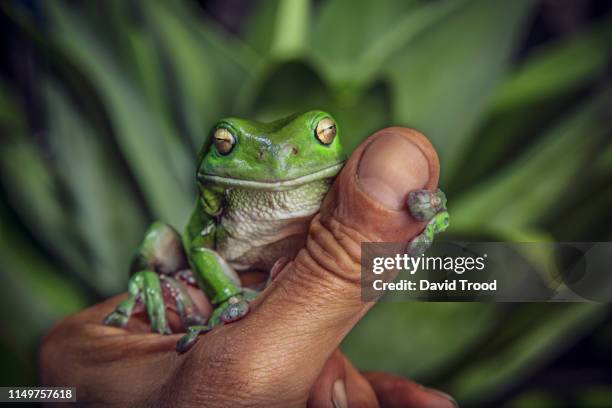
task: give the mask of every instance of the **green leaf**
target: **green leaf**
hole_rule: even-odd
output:
[[[605,307],[593,304],[543,304],[539,305],[526,305],[517,313],[512,314],[509,320],[505,320],[500,332],[502,336],[506,327],[514,327],[517,333],[501,343],[490,340],[474,355],[469,356],[467,366],[453,373],[453,377],[447,385],[451,393],[462,403],[468,404],[477,401],[483,401],[507,390],[513,385],[554,357],[567,349],[603,319],[606,313]],[[527,317],[540,310],[535,321]]]
[[[375,306],[357,325],[349,334],[342,345],[342,349],[359,369],[388,371],[420,380],[433,378],[439,372],[464,355],[466,350],[492,331],[499,313],[498,306],[494,304],[478,303],[429,303],[421,302],[399,303],[383,301]]]
[[[393,116],[395,121],[421,130],[430,138],[438,151],[442,164],[442,183],[457,170],[458,161],[481,119],[497,85],[503,78],[523,25],[529,15],[533,1],[525,0],[498,3],[484,0],[461,1],[461,6],[447,17],[416,36],[405,49],[387,64],[394,92]]]
[[[508,405],[509,408],[557,408],[563,405],[559,397],[554,395],[550,392],[546,392],[538,390],[530,390],[512,399]]]
[[[489,172],[499,168],[504,161],[520,152],[546,127],[558,120],[565,112],[569,103],[580,89],[594,81],[605,68],[608,60],[607,56],[612,49],[610,38],[612,24],[606,21],[592,29],[536,49],[498,89],[489,111],[486,122],[474,138],[461,160],[460,170],[451,176],[447,192],[459,191],[477,182]]]
[[[314,109],[322,109],[332,114],[338,122],[343,145],[348,152],[352,151],[363,139],[389,122],[388,108],[389,98],[389,91],[385,84],[381,83],[374,84],[363,92],[349,99],[330,93],[318,74],[308,65],[297,61],[278,64],[260,84],[261,91],[252,104],[253,112],[249,114],[262,120],[272,120],[298,112]],[[301,98],[294,98],[297,93]]]
[[[25,237],[9,222],[3,221],[0,225],[0,274],[3,284],[2,296],[0,296],[0,317],[6,326],[3,331],[17,350],[28,350],[35,345],[39,336],[55,322],[58,318],[83,308],[86,302],[79,289],[32,246],[31,242]],[[4,218],[7,210],[0,201],[0,213]]]
[[[171,93],[176,101],[179,118],[178,122],[183,122],[195,149],[199,149],[204,142],[209,130],[220,117],[228,115],[237,115],[232,109],[242,84],[249,79],[260,61],[238,41],[221,36],[209,21],[202,22],[189,16],[188,10],[169,9],[161,3],[145,3],[142,8],[148,24],[156,33],[169,70],[173,75],[176,87]]]
[[[603,407],[612,406],[612,388],[608,385],[602,385],[600,386],[593,386],[587,389],[583,390],[576,400],[576,406],[585,407]]]
[[[0,382],[6,386],[33,386],[37,385],[36,364],[33,353],[25,353],[21,347],[15,347],[15,345],[5,332],[0,337],[0,363],[3,369],[0,373]]]
[[[17,107],[19,106],[14,98],[5,90],[0,94],[1,106],[10,106],[14,108],[8,122],[2,121],[0,127],[6,136],[1,140],[0,159],[0,180],[7,193],[9,203],[36,239],[75,271],[84,271],[87,266],[86,256],[75,243],[78,242],[75,225],[61,199],[61,186],[55,177],[55,173],[48,160],[34,143],[34,139],[28,136],[25,121]]]
[[[474,228],[476,224],[485,229],[510,226],[515,229],[534,225],[559,199],[564,190],[575,181],[576,175],[586,162],[592,160],[592,152],[601,138],[610,127],[606,109],[611,99],[611,93],[607,91],[570,115],[567,119],[560,123],[519,158],[505,168],[465,194],[453,199],[450,210],[453,215],[453,229],[457,230]]]
[[[123,175],[119,170],[108,146],[103,143],[104,139],[92,128],[88,127],[66,98],[55,86],[47,85],[46,90],[49,119],[49,142],[60,178],[68,191],[72,205],[72,219],[78,231],[80,240],[86,245],[89,255],[87,269],[79,272],[85,275],[86,280],[101,293],[110,294],[124,287],[129,263],[133,250],[141,239],[145,226],[144,215]],[[60,236],[56,236],[57,241],[64,238]]]
[[[311,4],[310,0],[279,0],[275,25],[275,32],[272,40],[271,53],[274,57],[281,58],[286,58],[299,55],[302,50],[306,48],[307,40],[311,24],[310,19],[311,12],[310,11]]]
[[[256,2],[249,18],[244,21],[244,33],[242,37],[244,41],[260,54],[264,56],[269,56],[273,40],[275,33],[274,29],[277,16],[277,12],[279,5],[279,0],[266,0],[268,1]]]
[[[327,82],[337,89],[342,89],[346,92],[353,92],[371,83],[389,63],[393,62],[395,58],[420,32],[433,25],[438,24],[452,11],[459,7],[463,1],[455,2],[433,2],[418,8],[415,1],[386,0],[356,4],[348,0],[327,1],[323,6],[315,22],[311,50],[312,58],[321,69]]]
[[[65,7],[58,2],[46,3],[50,8],[55,28],[54,43],[90,78],[104,102],[115,129],[118,141],[145,193],[157,217],[174,225],[182,225],[190,212],[194,169],[193,158],[196,154],[190,155],[176,134],[156,118],[147,102],[139,91],[129,79],[122,74],[121,67],[95,35]]]
[[[589,30],[535,50],[519,68],[503,84],[497,92],[492,107],[492,112],[511,110],[524,105],[553,99],[583,85],[605,69],[612,51],[612,25],[610,19],[606,19],[604,22]]]

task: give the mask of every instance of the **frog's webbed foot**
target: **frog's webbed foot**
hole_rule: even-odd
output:
[[[183,353],[187,351],[198,341],[200,334],[206,333],[215,327],[223,324],[227,324],[238,320],[247,315],[250,310],[250,304],[256,297],[259,292],[247,288],[243,288],[242,293],[233,296],[220,304],[216,307],[206,325],[201,324],[188,327],[187,332],[176,344],[176,352]]]
[[[416,236],[409,244],[408,253],[413,256],[417,256],[423,254],[431,245],[435,235],[447,229],[449,225],[449,214],[446,208],[446,198],[444,193],[439,189],[435,192],[423,189],[410,192],[408,198],[408,205],[411,213],[414,218],[419,221],[429,221],[422,233]]]

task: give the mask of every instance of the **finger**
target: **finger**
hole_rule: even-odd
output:
[[[394,375],[381,372],[367,372],[362,374],[369,381],[377,396],[379,402],[382,408],[450,408],[458,406],[455,400],[449,395],[437,390],[427,388],[410,380]]]
[[[249,367],[270,367],[270,375],[284,378],[275,378],[279,386],[295,387],[296,381],[309,390],[328,359],[346,334],[372,305],[360,300],[360,243],[371,241],[409,241],[424,228],[425,222],[419,222],[410,215],[406,203],[409,191],[422,188],[437,189],[439,165],[435,151],[426,138],[417,132],[406,128],[387,128],[370,137],[354,152],[335,182],[323,204],[320,213],[312,220],[306,245],[255,302],[254,310],[237,324],[224,329],[235,331],[241,340],[234,347],[252,350],[249,356],[240,355],[240,363]],[[298,380],[283,375],[299,367]]]
[[[345,381],[345,368],[344,359],[340,351],[336,350],[329,358],[311,390],[307,406],[310,408],[335,408],[334,404],[338,407],[346,407],[347,401]]]
[[[165,384],[175,379],[180,363],[175,351],[175,345],[182,334],[162,336],[156,333],[152,333],[145,312],[141,317],[135,316],[129,320],[128,327],[124,329],[102,324],[103,319],[116,308],[119,303],[128,296],[124,293],[93,306],[63,320],[54,326],[44,339],[39,352],[40,376],[42,383],[46,385],[60,385],[71,384],[79,388],[79,400],[84,404],[94,401],[116,401],[119,406],[132,405],[142,396],[158,401],[166,397],[171,398],[177,394],[165,392],[156,384]],[[201,292],[194,289],[191,293],[197,306],[202,309],[210,308],[207,299]],[[178,318],[176,312],[169,310],[168,313]],[[155,389],[161,394],[154,394]]]
[[[350,407],[371,408],[375,408],[379,407],[375,393],[369,383],[340,351],[336,350],[329,359],[311,390],[307,406],[311,408],[345,408]]]
[[[360,373],[346,357],[344,357],[345,362],[346,380],[346,389],[348,400],[348,407],[368,407],[377,408],[380,406],[376,395],[368,380]]]

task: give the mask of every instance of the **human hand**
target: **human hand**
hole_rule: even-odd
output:
[[[79,313],[60,322],[45,339],[40,354],[41,380],[46,385],[69,385],[77,387],[77,401],[86,404],[99,404],[175,406],[249,406],[378,407],[452,407],[454,402],[445,395],[400,378],[382,373],[360,374],[337,349],[341,341],[373,304],[360,299],[360,242],[409,241],[423,229],[424,224],[411,217],[406,202],[408,192],[422,188],[436,190],[440,166],[435,151],[422,134],[403,128],[387,128],[370,137],[353,153],[311,224],[306,245],[252,304],[252,311],[240,321],[219,327],[207,334],[187,353],[178,356],[173,347],[181,334],[162,336],[148,332],[148,325],[136,319],[125,329],[104,326],[100,323],[119,301],[114,298]],[[197,305],[205,311],[210,307],[201,293],[193,293]],[[175,315],[170,321],[173,326],[181,325]]]

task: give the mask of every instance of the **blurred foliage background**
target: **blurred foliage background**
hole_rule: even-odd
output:
[[[342,127],[345,145],[351,150],[373,131],[392,124],[419,128],[431,138],[442,159],[441,187],[447,192],[453,222],[446,239],[460,238],[526,242],[554,240],[612,241],[612,96],[611,92],[612,18],[608,1],[383,0],[359,3],[348,0],[178,1],[109,0],[105,1],[4,1],[0,6],[3,57],[0,85],[0,316],[1,384],[17,386],[36,382],[35,354],[42,335],[59,318],[125,289],[129,258],[150,220],[160,219],[182,228],[195,197],[194,170],[196,153],[215,120],[228,114],[265,120],[318,107],[333,112]],[[612,406],[612,320],[608,305],[572,304],[382,303],[375,307],[346,340],[342,347],[359,368],[392,371],[449,391],[462,405],[559,406]]]

